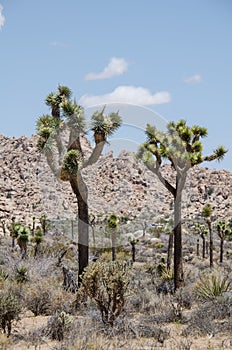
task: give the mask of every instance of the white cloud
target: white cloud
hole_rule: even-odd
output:
[[[94,80],[107,79],[116,76],[120,75],[127,71],[128,67],[128,64],[125,59],[113,57],[112,59],[111,57],[109,64],[104,68],[102,72],[98,73],[88,73],[85,78],[87,80]]]
[[[171,98],[170,93],[166,91],[161,91],[153,94],[147,89],[142,87],[126,86],[118,86],[113,92],[102,95],[87,95],[89,94],[83,95],[80,99],[80,104],[86,107],[91,106],[102,104],[113,103],[126,103],[144,106],[149,105],[153,105],[162,104],[170,102]]]
[[[2,5],[0,3],[0,31],[1,29],[4,25],[5,21],[5,18],[2,13],[3,9]]]
[[[185,79],[184,80],[185,83],[198,83],[202,81],[202,78],[200,74],[196,74],[194,75],[189,77]]]

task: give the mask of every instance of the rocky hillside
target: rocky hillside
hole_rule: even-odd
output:
[[[44,158],[38,152],[36,147],[37,139],[35,135],[29,138],[24,137],[16,138],[11,138],[0,135],[0,219],[10,220],[12,216],[25,221],[31,221],[32,216],[38,217],[44,213],[50,218],[59,218],[76,217],[77,207],[76,200],[70,188],[69,183],[58,181],[51,172]],[[131,217],[148,218],[155,221],[161,217],[169,217],[172,213],[172,199],[169,193],[152,173],[148,171],[144,165],[136,161],[133,152],[122,151],[118,157],[114,158],[112,153],[104,154],[95,165],[87,168],[82,172],[89,189],[89,201],[90,213],[101,215],[114,212],[118,214]],[[196,167],[190,171],[184,193],[183,212],[185,218],[192,218],[201,212],[202,205],[209,203],[214,207],[214,215],[221,218],[232,218],[232,173],[226,170],[218,171],[200,167]],[[169,165],[165,165],[162,172],[171,180],[172,172]],[[90,144],[82,137],[86,152],[90,151]]]

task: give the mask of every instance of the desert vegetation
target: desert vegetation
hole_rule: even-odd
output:
[[[35,255],[36,240],[36,230],[34,236],[28,236],[26,256],[22,256],[20,245],[12,246],[10,231],[1,236],[1,259],[0,282],[1,291],[0,314],[2,333],[0,340],[1,348],[24,349],[33,349],[39,346],[43,349],[116,349],[121,348],[132,349],[227,349],[231,348],[232,280],[232,238],[229,234],[224,242],[226,252],[224,262],[220,264],[220,241],[217,237],[218,222],[212,222],[214,241],[214,268],[210,267],[209,253],[197,255],[197,234],[192,232],[187,225],[183,225],[183,268],[185,276],[185,285],[175,292],[173,269],[167,269],[168,246],[169,238],[163,226],[158,234],[150,228],[145,236],[136,221],[120,222],[120,228],[117,234],[116,260],[112,261],[112,247],[99,248],[99,241],[107,240],[111,242],[107,228],[108,216],[103,233],[101,223],[95,225],[95,236],[96,244],[94,251],[97,255],[90,254],[90,262],[84,273],[81,286],[77,288],[78,272],[78,250],[73,241],[55,231],[52,225],[39,243],[39,248]],[[136,239],[135,252],[135,263],[131,259],[131,242]],[[71,288],[75,282],[76,289]],[[207,234],[204,239],[209,239]]]
[[[0,260],[0,349],[27,349],[82,350],[131,349],[135,350],[172,349],[232,349],[232,218],[226,213],[230,206],[227,193],[222,192],[224,211],[219,215],[212,198],[218,194],[215,188],[205,186],[203,193],[204,202],[198,203],[195,211],[190,203],[184,215],[182,210],[185,187],[190,171],[204,161],[221,160],[227,152],[221,145],[210,156],[204,156],[201,138],[207,135],[207,130],[198,126],[190,127],[183,120],[168,125],[167,135],[148,125],[146,132],[147,140],[139,149],[137,158],[133,155],[133,169],[132,184],[140,190],[142,200],[151,187],[141,176],[148,172],[153,173],[162,184],[161,193],[166,192],[162,200],[156,202],[155,191],[152,192],[154,205],[143,208],[140,202],[131,197],[127,206],[135,207],[133,212],[118,210],[109,205],[106,210],[92,212],[88,194],[91,190],[86,175],[99,160],[108,136],[121,126],[122,120],[118,113],[105,114],[105,107],[92,115],[91,124],[94,146],[86,150],[82,144],[85,140],[86,122],[83,109],[71,97],[71,92],[67,87],[59,86],[57,92],[49,94],[45,101],[51,109],[51,114],[40,117],[37,122],[37,153],[41,154],[50,170],[49,179],[53,177],[70,185],[63,188],[75,197],[76,218],[53,218],[45,211],[38,215],[36,209],[40,205],[39,201],[26,206],[30,216],[1,209]],[[116,196],[121,164],[117,168],[114,161],[104,163],[105,174],[110,176],[111,197]],[[168,203],[162,213],[156,216],[155,206],[160,206],[164,198]],[[169,161],[171,166],[163,165],[164,158]],[[115,177],[108,170],[114,167]],[[12,191],[8,190],[6,196],[12,196]],[[102,191],[107,192],[107,184]],[[58,186],[54,179],[52,185]]]

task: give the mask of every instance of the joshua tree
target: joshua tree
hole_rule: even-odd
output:
[[[21,227],[21,224],[18,222],[16,222],[14,217],[13,216],[11,224],[8,227],[8,228],[10,232],[10,234],[12,238],[12,248],[16,247],[15,246],[15,239],[17,239],[20,227]]]
[[[194,228],[197,234],[199,234],[202,240],[202,257],[204,260],[205,256],[206,250],[206,245],[205,236],[207,235],[208,231],[208,230],[204,224],[196,223],[194,224]]]
[[[175,290],[184,285],[183,267],[182,258],[182,235],[181,214],[182,194],[185,184],[188,170],[194,166],[200,164],[205,161],[221,160],[227,152],[223,146],[219,146],[210,156],[203,156],[203,147],[200,138],[207,136],[207,129],[196,125],[192,127],[187,126],[185,120],[179,120],[181,121],[168,123],[167,128],[167,132],[160,132],[155,127],[148,124],[146,130],[147,141],[141,146],[138,152],[138,158],[140,156],[150,171],[152,171],[158,177],[161,182],[172,195],[174,200],[174,280]],[[169,160],[171,164],[171,168],[175,173],[175,185],[163,176],[161,165],[165,159]]]
[[[118,113],[112,113],[105,115],[105,109],[99,112],[95,112],[92,117],[91,131],[93,132],[95,142],[95,146],[89,158],[86,160],[81,143],[81,138],[87,128],[83,108],[77,104],[76,100],[71,100],[71,91],[68,87],[62,86],[58,86],[58,92],[47,95],[46,102],[51,109],[51,115],[46,115],[39,118],[37,122],[37,130],[39,137],[38,146],[40,150],[44,152],[48,163],[51,169],[57,178],[70,183],[72,190],[76,197],[78,205],[78,246],[79,262],[78,281],[80,285],[82,272],[88,264],[89,250],[89,226],[88,203],[88,189],[83,179],[81,170],[86,167],[95,163],[101,154],[104,146],[107,141],[107,137],[120,127],[122,121]],[[68,138],[65,144],[65,137]]]
[[[34,232],[34,237],[33,235],[32,240],[35,244],[34,251],[34,257],[36,257],[38,253],[41,242],[42,244],[43,238],[43,230],[38,226],[37,226]]]
[[[224,242],[225,238],[231,234],[231,230],[229,226],[226,222],[227,221],[223,220],[217,223],[217,233],[220,239],[220,263],[224,262],[223,261],[223,260]]]
[[[139,241],[139,239],[134,238],[130,238],[129,241],[131,245],[131,250],[132,262],[135,262],[135,250],[136,252],[135,247],[136,245]]]
[[[18,230],[17,242],[20,248],[22,258],[23,260],[26,256],[27,250],[27,244],[29,240],[30,231],[26,226],[22,225],[21,225]]]
[[[211,219],[212,213],[212,208],[210,204],[206,204],[203,208],[202,211],[202,215],[204,218],[208,226],[209,232],[209,244],[210,262],[210,266],[212,269],[213,265],[213,248],[214,250],[213,241],[212,223],[212,217]]]
[[[47,218],[46,214],[43,214],[39,219],[39,220],[43,233],[44,236],[47,232],[50,226],[50,223]],[[35,224],[35,220],[33,220],[33,227]]]
[[[116,247],[117,235],[119,228],[119,220],[116,214],[112,214],[108,217],[106,227],[109,232],[111,236],[112,244],[112,261],[115,261],[116,259]]]

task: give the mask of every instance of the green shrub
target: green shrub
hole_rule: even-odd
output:
[[[228,279],[227,277],[220,276],[219,274],[213,273],[215,274],[207,275],[202,275],[199,280],[195,287],[195,292],[198,297],[205,300],[211,300],[217,297],[222,295],[224,291],[225,292],[228,291],[231,283]]]
[[[129,288],[128,268],[125,262],[115,261],[108,263],[97,261],[86,268],[83,277],[82,286],[80,292],[88,296],[93,299],[101,313],[102,321],[106,324],[110,324],[112,327],[116,318],[122,313],[125,302],[126,295]]]

